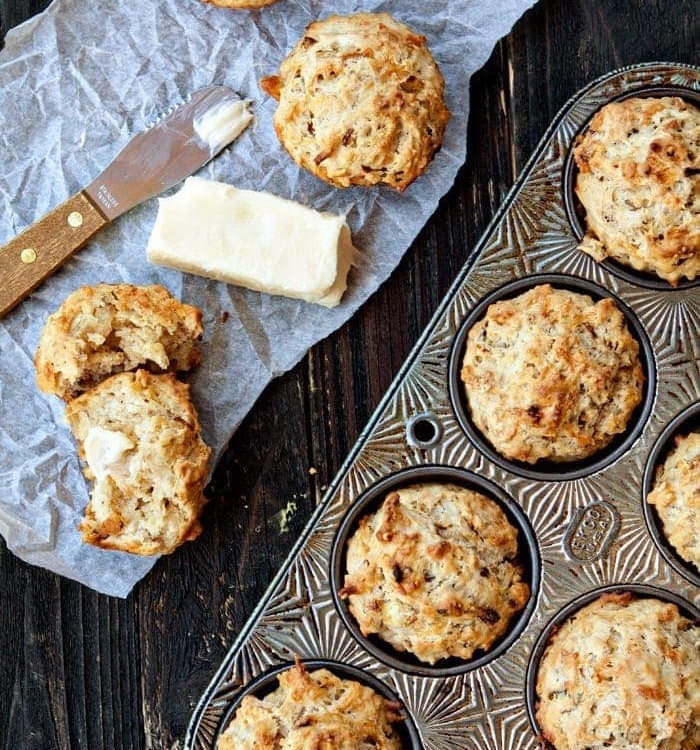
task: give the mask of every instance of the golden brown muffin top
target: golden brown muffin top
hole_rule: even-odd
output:
[[[359,13],[348,16],[335,15],[308,25],[304,35],[281,65],[279,74],[262,79],[261,88],[280,102],[274,116],[275,129],[282,144],[297,163],[322,179],[338,187],[384,184],[403,190],[424,171],[440,145],[449,114],[444,102],[444,79],[427,47],[425,38],[385,13]]]
[[[402,720],[396,704],[388,701],[370,688],[352,680],[339,678],[324,668],[308,673],[301,663],[279,675],[279,688],[261,699],[251,695],[245,696],[233,719],[221,736],[217,744],[218,750],[401,750],[401,744],[393,724]]]
[[[599,260],[610,257],[634,269],[651,272],[675,286],[683,278],[693,280],[700,272],[700,109],[677,97],[657,98],[631,98],[608,104],[597,112],[586,131],[579,139],[574,152],[578,170],[576,192],[586,211],[587,235],[580,248]]]
[[[378,511],[363,518],[347,546],[347,572],[341,593],[364,635],[375,634],[398,650],[407,651],[429,664],[451,657],[470,659],[478,649],[487,651],[507,630],[511,618],[523,608],[529,599],[530,591],[518,561],[518,533],[498,504],[478,492],[448,483],[425,483],[408,486],[389,493]]]
[[[624,593],[604,595],[569,618],[553,636],[541,661],[537,679],[537,719],[544,737],[558,750],[695,750],[700,742],[700,630],[680,614],[676,605],[650,598],[638,599]]]
[[[624,315],[610,298],[594,302],[590,297],[546,284],[534,288],[516,297],[491,304],[483,318],[469,330],[461,377],[464,383],[470,412],[475,425],[499,453],[507,458],[533,464],[541,459],[563,462],[583,459],[603,448],[618,434],[624,431],[634,410],[641,401],[644,376],[639,358],[639,345],[630,333]]]
[[[668,540],[682,558],[693,565],[700,571],[700,432],[693,432],[685,436],[676,436],[675,446],[662,465],[658,467],[654,487],[647,497],[648,502],[655,506]]]

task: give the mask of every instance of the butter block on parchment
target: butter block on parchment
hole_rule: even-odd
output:
[[[189,177],[177,194],[160,199],[158,213],[147,248],[148,260],[156,264],[246,287],[253,290],[300,299],[329,307],[338,305],[347,285],[346,280],[354,255],[351,235],[344,216],[318,212],[295,202],[277,197],[269,193],[238,189],[230,185],[197,177]]]

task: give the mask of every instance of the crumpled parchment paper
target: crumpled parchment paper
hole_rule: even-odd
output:
[[[0,245],[93,179],[131,137],[197,88],[214,83],[228,85],[253,102],[256,121],[231,147],[199,173],[247,189],[266,190],[322,210],[346,213],[361,257],[341,306],[332,310],[297,301],[272,297],[150,265],[144,255],[157,204],[154,198],[117,220],[0,323],[0,530],[11,550],[27,562],[48,568],[104,593],[124,597],[156,560],[84,546],[76,529],[89,494],[59,400],[40,394],[35,385],[32,359],[45,318],[78,286],[100,282],[159,283],[204,312],[203,363],[191,378],[194,398],[215,463],[235,430],[270,380],[294,366],[311,346],[341,325],[387,278],[452,183],[465,158],[470,76],[486,61],[495,43],[534,0],[393,0],[284,0],[255,12],[228,10],[190,0],[121,0],[117,3],[56,0],[44,13],[9,33],[0,61]],[[309,22],[332,14],[362,11],[387,11],[424,35],[445,76],[451,118],[442,148],[426,173],[402,195],[385,188],[336,190],[295,166],[278,143],[271,124],[275,103],[261,94],[258,78],[273,73]]]

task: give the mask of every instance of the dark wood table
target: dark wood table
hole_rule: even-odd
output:
[[[161,560],[125,601],[109,598],[43,570],[28,566],[0,547],[0,748],[7,750],[137,750],[175,750],[180,747],[191,711],[235,636],[264,591],[398,369],[547,126],[563,103],[588,81],[616,67],[643,60],[698,62],[698,28],[696,0],[543,0],[496,47],[487,65],[471,80],[468,160],[457,180],[392,277],[346,326],[313,349],[295,369],[270,385],[235,436],[211,482],[202,538]],[[46,0],[0,0],[0,35],[47,5]],[[289,531],[280,533],[278,512],[294,499],[298,509],[288,522]],[[99,3],[86,2],[86,12],[99,12]]]

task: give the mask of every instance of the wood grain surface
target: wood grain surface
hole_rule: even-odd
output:
[[[202,538],[161,561],[125,602],[105,597],[50,573],[25,565],[2,547],[0,557],[0,748],[7,750],[153,750],[179,749],[192,709],[235,636],[280,565],[311,512],[483,230],[554,115],[570,96],[593,78],[621,65],[654,60],[698,63],[697,0],[541,0],[495,48],[488,63],[463,94],[471,97],[467,165],[392,277],[345,327],[314,348],[294,370],[271,384],[238,431],[212,479]],[[41,0],[0,0],[0,29],[3,33],[47,4]],[[281,532],[280,512],[293,499],[298,508]],[[89,12],[99,12],[99,2],[89,4]]]

